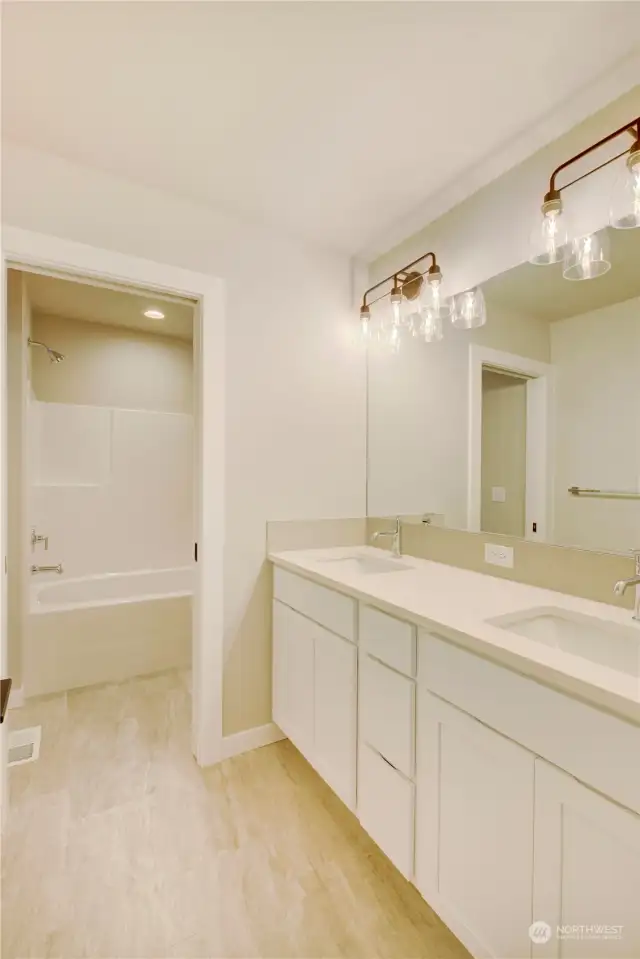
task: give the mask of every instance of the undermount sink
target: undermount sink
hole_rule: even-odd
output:
[[[550,607],[538,608],[498,617],[486,622],[551,647],[625,674],[640,677],[640,628],[632,626],[627,627],[563,609]]]
[[[354,555],[325,559],[320,562],[335,564],[348,564],[353,570],[366,575],[403,571],[413,568],[399,559],[359,554],[352,554]]]

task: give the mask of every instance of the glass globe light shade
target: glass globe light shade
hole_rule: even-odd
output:
[[[456,295],[454,299],[454,309],[452,319],[452,323],[455,328],[467,330],[482,327],[487,321],[484,294],[479,286]]]
[[[425,310],[422,315],[422,323],[420,329],[420,333],[425,342],[430,343],[441,341],[444,335],[442,317],[438,314],[430,310]]]
[[[441,284],[442,280],[441,276],[436,276],[432,278],[427,277],[427,281],[424,285],[422,296],[423,309],[431,312],[444,320],[451,315],[453,308],[453,304],[450,298],[442,298]]]
[[[615,182],[611,197],[610,214],[610,224],[617,229],[627,229],[640,228],[640,149],[634,149],[628,158],[625,167]]]
[[[597,233],[585,235],[571,241],[565,252],[563,275],[565,279],[575,281],[594,279],[605,274],[611,267],[609,252],[609,239],[605,230]]]

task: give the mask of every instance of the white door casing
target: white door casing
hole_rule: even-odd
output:
[[[1,403],[2,438],[0,536],[3,558],[6,554],[7,502],[6,497],[6,343],[6,277],[8,268],[47,270],[59,275],[101,279],[188,297],[197,301],[194,319],[194,374],[196,381],[196,496],[198,560],[195,570],[194,595],[192,748],[199,765],[207,765],[219,761],[222,757],[223,601],[225,409],[225,309],[223,280],[213,276],[8,226],[2,228],[2,327],[0,331]],[[2,624],[2,644],[6,644],[6,577],[3,577],[3,592],[0,598],[0,620]],[[0,670],[4,668],[6,657],[3,649]]]
[[[551,414],[554,391],[554,370],[552,365],[518,355],[492,349],[472,343],[469,347],[468,469],[467,529],[473,532],[481,532],[482,462],[482,370],[486,367],[527,377],[526,495],[525,518],[525,539],[552,542],[553,532],[552,528],[551,495],[553,477],[552,419]],[[532,528],[535,521],[536,531]]]

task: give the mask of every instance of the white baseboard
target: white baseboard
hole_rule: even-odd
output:
[[[224,737],[222,743],[222,759],[226,759],[282,740],[286,737],[275,723],[268,723],[262,726],[252,728],[242,732]]]
[[[9,709],[17,708],[23,706],[25,701],[24,692],[24,686],[17,687],[13,686],[10,693],[8,705]]]

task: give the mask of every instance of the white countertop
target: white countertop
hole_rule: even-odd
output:
[[[368,547],[342,547],[270,553],[268,558],[276,565],[375,605],[394,615],[429,629],[437,629],[440,635],[470,650],[526,675],[640,723],[640,679],[524,637],[486,621],[496,617],[540,607],[556,607],[638,631],[640,641],[640,624],[635,623],[629,610],[405,555],[400,560],[411,569],[384,573],[364,574],[343,563],[331,563],[326,561],[356,554],[391,558],[388,552]]]

